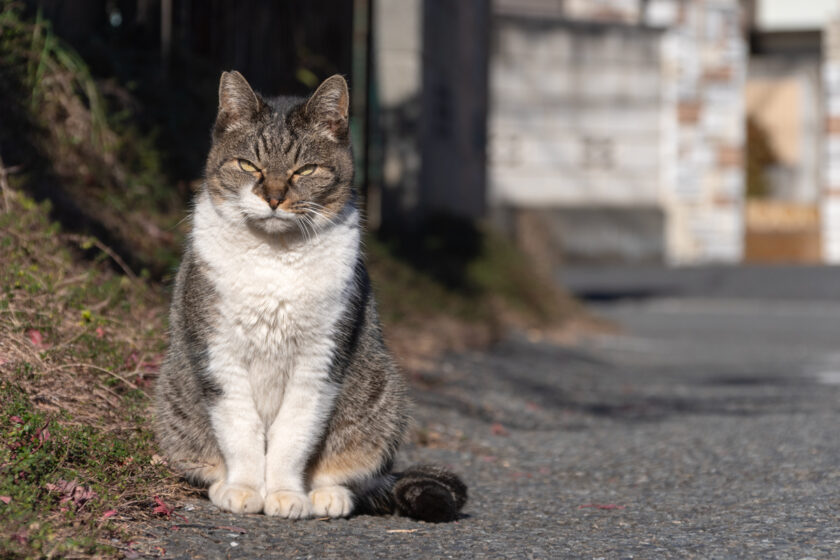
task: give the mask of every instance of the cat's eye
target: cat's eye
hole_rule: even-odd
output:
[[[295,171],[295,175],[305,176],[310,175],[316,170],[318,166],[314,164],[309,164],[301,167]]]
[[[243,159],[238,159],[237,161],[240,169],[246,172],[253,173],[258,171],[257,167],[247,160]]]

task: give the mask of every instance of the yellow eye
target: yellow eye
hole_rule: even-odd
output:
[[[317,169],[317,165],[313,164],[309,164],[303,166],[296,171],[295,174],[302,176],[310,175]]]
[[[240,168],[244,171],[251,173],[257,172],[259,170],[252,163],[246,160],[242,159],[238,159],[238,164]]]

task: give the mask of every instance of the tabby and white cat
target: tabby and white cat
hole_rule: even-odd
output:
[[[342,76],[329,77],[310,98],[261,98],[236,71],[222,74],[219,95],[219,110],[206,167],[206,181],[195,202],[190,233],[176,281],[170,317],[170,346],[156,389],[156,429],[161,447],[174,467],[192,482],[208,486],[210,500],[220,508],[234,512],[257,512],[291,518],[393,512],[430,521],[454,520],[466,500],[466,487],[455,475],[439,467],[419,466],[397,474],[390,470],[408,421],[405,383],[385,348],[360,247],[361,225],[352,187],[353,166],[348,131],[349,94]]]

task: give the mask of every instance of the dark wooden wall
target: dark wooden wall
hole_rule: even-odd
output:
[[[188,20],[180,22],[180,27],[187,36],[183,37],[192,52],[226,69],[234,68],[243,73],[255,88],[266,93],[305,93],[317,84],[312,79],[321,80],[337,72],[351,78],[353,4],[352,0],[271,1],[258,0],[182,0],[174,2],[191,5],[184,13]]]
[[[255,88],[267,94],[308,92],[319,81],[337,72],[352,78],[353,0],[120,0],[108,2],[104,0],[28,0],[32,11],[39,7],[58,34],[82,50],[91,38],[121,36],[121,41],[132,41],[153,49],[161,49],[161,9],[171,5],[171,52],[161,52],[161,63],[172,57],[194,58],[199,63],[220,70],[236,69],[242,72]],[[119,26],[114,27],[112,15],[119,11]]]

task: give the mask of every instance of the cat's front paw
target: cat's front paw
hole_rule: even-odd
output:
[[[209,496],[212,503],[223,510],[235,513],[257,513],[263,510],[263,500],[258,490],[244,485],[228,484],[220,481],[212,485],[209,490]]]
[[[309,494],[309,498],[312,504],[314,516],[343,517],[349,516],[353,508],[353,496],[348,488],[341,486],[330,486],[313,489]]]
[[[289,491],[277,491],[268,494],[265,499],[264,514],[271,516],[278,516],[293,519],[298,519],[310,517],[312,513],[312,506],[308,498],[304,493]]]

